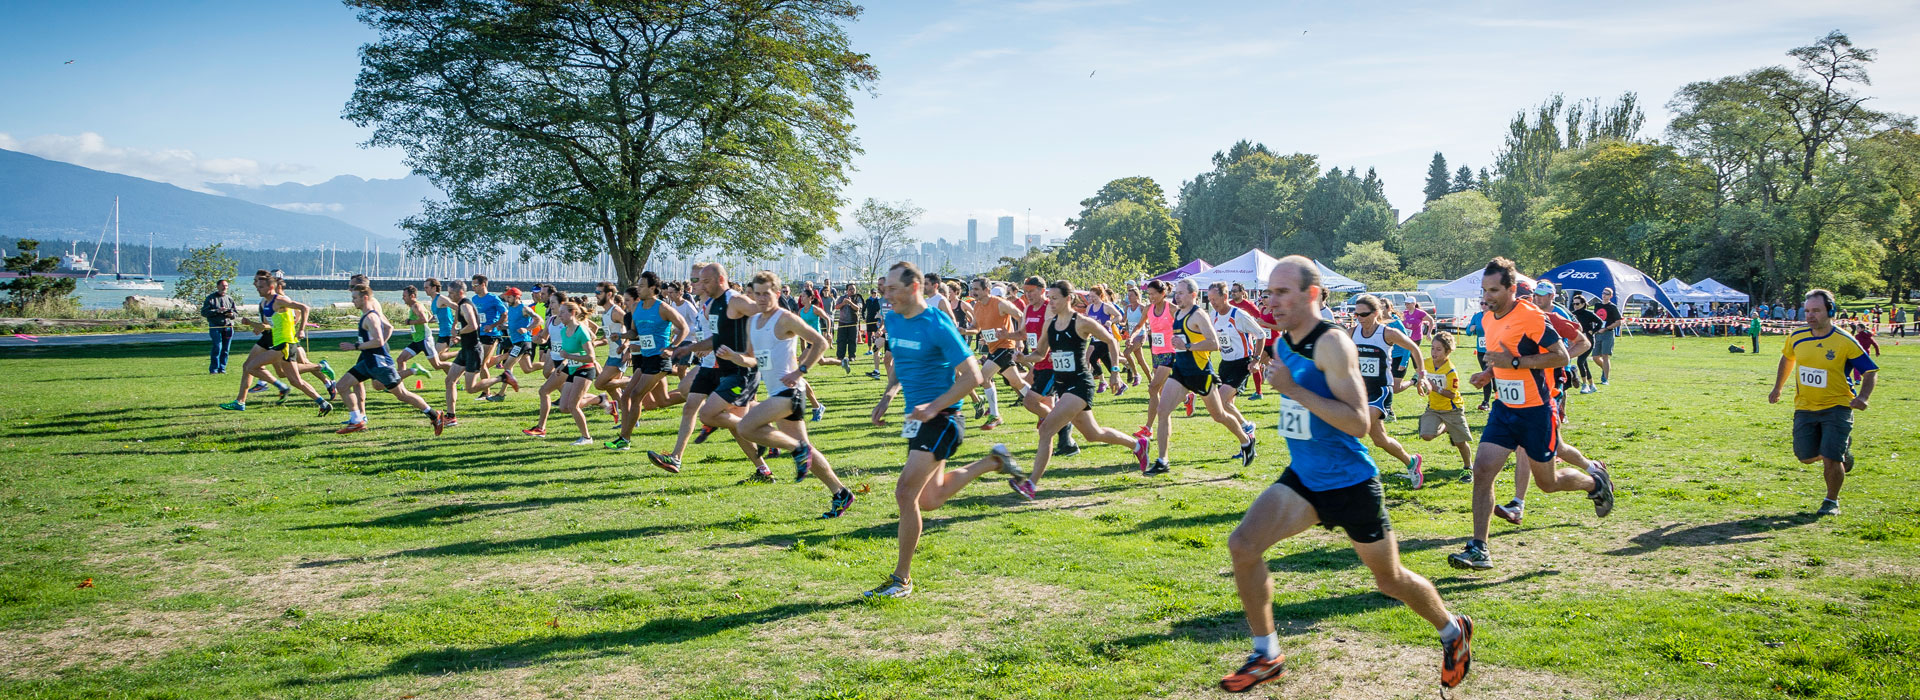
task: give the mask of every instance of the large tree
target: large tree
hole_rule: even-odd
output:
[[[824,230],[838,228],[836,210],[857,143],[852,134],[852,94],[878,77],[866,56],[852,50],[844,27],[861,9],[847,0],[604,0],[589,2],[494,0],[346,0],[380,36],[361,50],[362,68],[344,116],[356,124],[375,128],[368,146],[401,148],[408,164],[449,195],[404,222],[412,253],[455,254],[475,259],[499,256],[508,248],[583,262],[610,252],[622,284],[631,283],[660,245],[688,251],[715,247],[760,256],[793,244],[817,250]]]
[[[1424,189],[1425,202],[1430,203],[1451,193],[1448,165],[1442,153],[1436,152],[1431,160]]]
[[[1301,201],[1320,173],[1316,157],[1305,154],[1278,155],[1261,144],[1243,141],[1213,156],[1214,169],[1183,184],[1179,204],[1174,213],[1180,224],[1180,258],[1207,258],[1219,260],[1235,257],[1254,247],[1271,248],[1287,244],[1300,229]]]
[[[1453,279],[1475,266],[1483,266],[1492,256],[1492,236],[1498,224],[1498,213],[1492,202],[1478,191],[1468,191],[1447,195],[1429,204],[1425,210],[1409,219],[1400,230],[1399,247],[1409,273],[1424,278]]]
[[[1078,228],[1060,251],[1062,262],[1075,262],[1084,258],[1117,255],[1139,263],[1147,269],[1159,272],[1177,267],[1179,223],[1163,203],[1156,206],[1142,205],[1127,198],[1102,206],[1076,221]]]
[[[849,234],[831,246],[829,254],[836,263],[852,270],[863,284],[869,284],[878,278],[881,271],[897,258],[911,254],[914,239],[907,233],[924,216],[924,209],[916,206],[909,199],[894,203],[868,198],[854,213],[855,220],[862,229],[861,234]]]

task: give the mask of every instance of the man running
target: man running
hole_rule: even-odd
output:
[[[386,343],[393,329],[367,285],[359,283],[351,288],[353,304],[364,312],[357,325],[358,331],[357,342],[341,341],[338,349],[345,351],[359,350],[357,362],[340,382],[339,392],[348,404],[349,420],[346,426],[337,430],[337,434],[346,434],[367,430],[365,394],[356,390],[362,382],[370,382],[377,389],[389,392],[402,402],[422,412],[437,436],[443,431],[441,413],[431,408],[427,401],[407,390]]]
[[[1026,478],[1004,444],[995,444],[986,457],[956,470],[945,470],[946,461],[957,451],[964,437],[964,424],[959,413],[971,389],[986,380],[983,372],[949,317],[926,307],[921,291],[923,281],[919,270],[908,261],[894,264],[882,279],[881,293],[895,305],[884,320],[895,360],[889,367],[888,387],[899,386],[905,393],[902,437],[907,440],[908,457],[896,484],[895,494],[899,515],[897,564],[886,583],[865,593],[866,597],[905,598],[912,594],[911,562],[923,529],[922,512],[936,509],[972,481],[989,472],[1005,473],[1016,481]],[[883,416],[874,416],[875,425],[886,426]]]
[[[453,331],[459,341],[459,352],[451,362],[444,379],[446,403],[442,418],[445,427],[457,426],[457,384],[461,384],[469,392],[485,391],[483,384],[476,389],[478,382],[477,378],[485,374],[483,354],[480,338],[480,321],[472,299],[467,296],[464,283],[456,280],[448,283],[448,296],[454,307],[455,321]],[[459,380],[464,376],[464,384]]]
[[[1344,530],[1379,591],[1402,602],[1438,630],[1442,647],[1440,682],[1446,688],[1458,687],[1470,670],[1473,620],[1449,612],[1431,582],[1401,565],[1397,543],[1391,528],[1378,472],[1359,436],[1369,433],[1375,423],[1358,369],[1354,343],[1340,328],[1316,316],[1317,301],[1325,294],[1316,265],[1306,257],[1288,256],[1270,273],[1268,306],[1283,332],[1267,375],[1273,388],[1282,395],[1279,431],[1286,440],[1291,461],[1285,472],[1257,498],[1228,540],[1236,585],[1252,633],[1253,652],[1238,670],[1220,680],[1221,689],[1241,693],[1286,675],[1272,609],[1272,581],[1264,553],[1278,542],[1318,525]]]
[[[1354,299],[1353,312],[1356,323],[1350,335],[1358,355],[1358,366],[1368,394],[1368,404],[1374,419],[1369,435],[1372,442],[1405,465],[1405,476],[1416,490],[1424,486],[1423,455],[1409,453],[1396,439],[1386,433],[1384,423],[1390,412],[1390,402],[1396,380],[1390,376],[1389,364],[1392,350],[1397,348],[1418,358],[1421,349],[1409,337],[1384,323],[1383,316],[1391,309],[1372,294],[1364,294]],[[1423,396],[1430,382],[1424,369],[1416,367],[1416,385]]]
[[[974,306],[975,328],[978,338],[986,350],[988,370],[1004,379],[1017,397],[1027,389],[1027,382],[1014,356],[1019,341],[1014,320],[1022,318],[1022,312],[1005,297],[1005,289],[996,285],[989,287],[983,277],[974,281],[977,301]],[[989,378],[984,387],[988,401],[988,417],[980,430],[989,431],[1001,426],[1002,422],[996,386]]]
[[[1049,288],[1048,303],[1039,342],[1032,353],[1022,357],[1021,362],[1037,362],[1042,356],[1051,360],[1054,403],[1037,427],[1038,443],[1030,480],[1015,480],[1014,487],[1024,498],[1034,498],[1050,457],[1048,441],[1069,426],[1091,441],[1131,447],[1141,471],[1147,468],[1148,439],[1143,436],[1130,436],[1119,430],[1100,426],[1091,411],[1094,380],[1090,371],[1090,353],[1097,351],[1111,354],[1118,344],[1104,324],[1074,311],[1070,304],[1075,294],[1072,282],[1057,279]]]
[[[1838,514],[1838,498],[1847,474],[1855,465],[1850,446],[1854,410],[1866,411],[1877,379],[1877,366],[1856,341],[1831,323],[1836,304],[1831,292],[1820,288],[1807,292],[1803,306],[1807,326],[1791,332],[1784,345],[1769,403],[1777,403],[1789,374],[1795,375],[1793,442],[1794,456],[1804,464],[1822,463],[1827,493],[1816,515],[1824,516]],[[1861,377],[1857,393],[1849,374],[1857,371]]]
[[[747,320],[753,354],[740,360],[759,375],[759,383],[769,388],[769,400],[753,405],[739,421],[738,433],[753,443],[789,452],[795,467],[795,483],[803,480],[810,474],[817,476],[830,495],[830,506],[821,519],[839,518],[854,502],[854,494],[840,482],[827,456],[810,443],[806,427],[807,391],[805,376],[821,359],[826,349],[825,336],[780,304],[779,279],[774,273],[762,270],[751,279],[748,293],[764,311]],[[796,357],[797,343],[805,341],[804,356]]]
[[[1487,544],[1489,521],[1493,514],[1493,486],[1510,455],[1520,452],[1519,467],[1528,470],[1543,492],[1586,491],[1599,517],[1610,515],[1614,501],[1611,481],[1606,467],[1594,461],[1584,472],[1571,468],[1554,468],[1560,440],[1553,409],[1554,387],[1550,373],[1568,362],[1567,348],[1548,321],[1547,314],[1517,294],[1518,275],[1511,261],[1497,256],[1483,270],[1483,295],[1489,311],[1482,321],[1487,337],[1489,369],[1470,378],[1475,387],[1494,383],[1496,400],[1483,429],[1473,465],[1473,538],[1462,552],[1449,555],[1448,562],[1453,568],[1483,570],[1493,568]]]
[[[399,374],[402,381],[409,377],[432,378],[429,369],[410,362],[414,357],[423,358],[430,368],[445,371],[448,365],[440,356],[434,337],[429,331],[427,325],[432,319],[418,295],[418,288],[410,284],[402,290],[402,301],[408,312],[406,322],[410,327],[410,342],[402,350],[395,363],[403,368]]]
[[[718,263],[706,263],[700,269],[702,289],[710,299],[706,311],[707,325],[712,334],[701,341],[675,349],[676,356],[704,352],[711,353],[688,390],[687,403],[696,408],[698,418],[707,428],[701,437],[723,427],[734,434],[737,443],[756,469],[748,480],[771,483],[772,475],[759,451],[737,433],[738,420],[754,399],[758,389],[757,374],[735,361],[752,354],[746,326],[748,318],[766,311],[745,295],[734,292],[728,283],[724,266]],[[691,426],[684,418],[672,453],[647,452],[649,458],[657,467],[678,474]]]
[[[298,344],[310,307],[286,296],[283,292],[284,281],[275,273],[257,269],[253,283],[261,299],[258,306],[260,321],[239,320],[261,335],[243,363],[236,400],[218,406],[223,410],[243,411],[247,409],[248,380],[249,376],[271,382],[278,388],[280,401],[284,401],[290,390],[288,383],[315,401],[320,417],[332,411],[331,403],[305,382],[301,375],[307,369],[292,360],[293,346]],[[282,379],[276,380],[265,371],[271,365]]]
[[[619,396],[620,431],[618,437],[607,444],[608,449],[625,450],[629,448],[631,436],[646,397],[672,373],[672,361],[666,351],[677,342],[688,337],[689,325],[673,306],[661,298],[662,283],[657,274],[651,271],[643,271],[637,284],[626,289],[628,314],[634,340],[628,344],[631,361],[632,377]]]
[[[1175,282],[1175,309],[1170,328],[1172,354],[1168,366],[1168,380],[1154,396],[1156,403],[1153,413],[1157,416],[1156,458],[1142,474],[1152,476],[1169,473],[1168,452],[1171,435],[1171,415],[1174,408],[1183,402],[1183,397],[1196,395],[1202,397],[1210,417],[1228,430],[1239,447],[1243,464],[1250,462],[1249,453],[1255,449],[1255,437],[1249,433],[1247,424],[1224,406],[1220,393],[1214,390],[1218,382],[1212,370],[1213,354],[1219,350],[1221,343],[1209,316],[1198,304],[1199,290],[1189,278]]]

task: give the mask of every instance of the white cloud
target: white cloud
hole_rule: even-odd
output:
[[[0,149],[11,150],[88,168],[162,182],[200,192],[215,193],[208,184],[234,184],[252,186],[267,184],[269,178],[276,182],[288,180],[291,176],[309,171],[308,166],[286,163],[266,163],[244,158],[204,158],[190,150],[182,149],[153,150],[109,145],[104,137],[92,131],[75,135],[47,134],[19,140],[6,133],[0,133]]]

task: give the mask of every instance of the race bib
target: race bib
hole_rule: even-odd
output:
[[[1050,358],[1054,371],[1067,372],[1076,372],[1075,353],[1068,351],[1054,351],[1050,353]]]
[[[1829,373],[1824,369],[1799,366],[1798,371],[1799,385],[1814,388],[1826,388],[1828,384],[1827,378]]]
[[[1028,347],[1031,348],[1037,347],[1038,343],[1038,338],[1036,333],[1030,332],[1026,334],[1026,342]]]
[[[762,371],[766,371],[771,368],[771,350],[760,349],[756,351],[755,357],[757,365]]]
[[[1526,401],[1525,380],[1519,379],[1501,379],[1495,378],[1494,383],[1499,399],[1510,406],[1518,407]]]
[[[985,343],[995,343],[998,339],[998,329],[987,329],[982,331],[981,335]]]
[[[901,437],[910,439],[916,437],[920,430],[922,425],[921,421],[909,419],[903,425]]]
[[[707,315],[707,323],[705,328],[701,331],[702,341],[716,332],[719,327],[719,316],[714,314]]]
[[[1167,343],[1166,334],[1156,332],[1150,334],[1152,345],[1157,348],[1167,347]]]
[[[1283,396],[1280,401],[1280,407],[1278,431],[1283,438],[1301,440],[1311,440],[1310,419],[1310,413],[1303,405]]]
[[[565,359],[562,351],[558,350],[551,350],[550,355],[551,359],[556,362],[562,361]]]
[[[657,349],[656,338],[652,335],[643,335],[637,341],[638,347],[644,351],[652,351]]]
[[[1380,362],[1378,358],[1368,357],[1358,358],[1359,373],[1366,377],[1377,377],[1382,375]]]

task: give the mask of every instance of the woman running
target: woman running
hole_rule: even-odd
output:
[[[284,281],[265,270],[257,270],[253,284],[261,299],[259,303],[259,321],[241,319],[248,327],[262,333],[243,364],[239,391],[235,400],[219,406],[224,410],[245,411],[249,376],[272,382],[278,387],[282,402],[289,393],[288,383],[316,402],[321,417],[331,412],[333,406],[301,378],[302,368],[292,361],[292,348],[299,342],[300,328],[304,327],[310,307],[293,300],[282,293]],[[276,381],[264,370],[269,364],[285,381]]]
[[[358,332],[357,341],[341,341],[338,349],[345,351],[360,351],[356,363],[340,382],[340,391],[349,407],[349,422],[336,433],[347,434],[367,429],[365,394],[357,390],[362,382],[370,382],[377,389],[389,392],[402,402],[422,412],[436,436],[442,433],[443,425],[440,414],[422,398],[405,389],[396,363],[390,354],[387,343],[392,327],[381,311],[380,306],[367,285],[358,283],[351,288],[353,304],[364,312],[357,325]]]
[[[1168,285],[1160,280],[1151,280],[1146,286],[1147,304],[1143,307],[1142,320],[1131,339],[1132,351],[1136,353],[1144,346],[1152,356],[1152,371],[1148,391],[1148,412],[1145,422],[1134,435],[1152,437],[1159,410],[1158,398],[1172,370],[1173,361],[1177,354],[1173,345],[1174,307],[1168,300]]]
[[[624,450],[629,448],[631,435],[647,396],[665,383],[665,379],[672,374],[672,363],[665,351],[679,341],[689,337],[689,324],[674,308],[660,297],[662,284],[657,274],[651,271],[643,271],[637,284],[626,289],[633,341],[629,345],[632,370],[632,378],[620,395],[621,420],[619,437],[606,444],[609,449]]]
[[[1417,354],[1419,348],[1407,335],[1382,323],[1381,318],[1389,313],[1388,307],[1372,294],[1363,294],[1354,300],[1353,313],[1356,323],[1350,334],[1358,355],[1358,367],[1367,396],[1370,415],[1369,436],[1375,445],[1406,465],[1406,476],[1416,490],[1424,485],[1423,459],[1421,455],[1411,454],[1396,440],[1386,433],[1384,426],[1396,380],[1391,376],[1390,365],[1393,348],[1401,348]],[[1425,368],[1416,367],[1416,387],[1423,397],[1430,386]]]
[[[1131,447],[1141,470],[1146,469],[1149,442],[1145,436],[1130,437],[1120,430],[1100,426],[1091,411],[1094,384],[1088,355],[1098,347],[1110,354],[1119,343],[1104,325],[1074,310],[1071,305],[1076,296],[1072,282],[1057,279],[1048,288],[1046,318],[1036,350],[1020,359],[1025,363],[1036,363],[1044,356],[1052,361],[1054,403],[1037,428],[1037,446],[1033,469],[1028,479],[1013,481],[1013,489],[1028,499],[1035,498],[1038,483],[1051,457],[1048,443],[1064,428],[1071,425],[1084,437],[1093,441]]]
[[[593,383],[596,365],[592,333],[578,321],[583,312],[578,304],[570,301],[557,307],[555,319],[559,323],[560,350],[553,354],[553,359],[561,364],[559,376],[564,379],[560,399],[560,408],[572,415],[581,437],[571,444],[577,446],[592,445],[592,440],[580,398]],[[544,428],[546,412],[543,408],[541,428]]]

